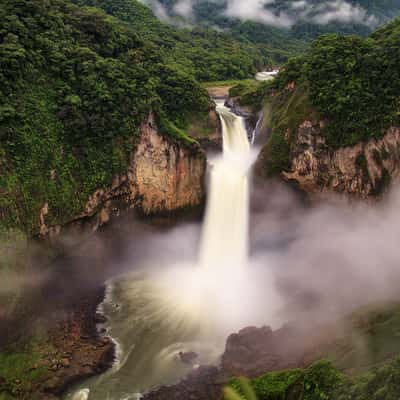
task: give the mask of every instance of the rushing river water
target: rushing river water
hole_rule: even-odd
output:
[[[224,348],[225,335],[235,328],[232,303],[237,295],[235,283],[241,283],[241,274],[248,258],[248,172],[251,162],[250,147],[243,119],[232,113],[220,103],[217,108],[223,126],[223,156],[213,162],[211,168],[209,192],[206,214],[199,251],[199,260],[187,265],[163,266],[163,272],[145,273],[155,266],[143,266],[142,271],[123,276],[108,284],[107,295],[101,310],[107,318],[106,328],[108,334],[116,340],[118,359],[113,368],[104,374],[87,381],[68,395],[66,399],[81,400],[125,400],[138,398],[140,394],[163,384],[170,384],[179,380],[199,364],[216,363]],[[195,352],[198,356],[192,365],[183,363],[179,356],[180,352]],[[227,274],[230,278],[230,289],[221,287],[221,282]],[[221,300],[221,288],[224,292],[224,304]]]

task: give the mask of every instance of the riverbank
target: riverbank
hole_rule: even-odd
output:
[[[74,301],[61,307],[55,305],[49,314],[41,316],[36,322],[35,332],[29,334],[15,343],[9,343],[6,349],[0,352],[1,363],[0,370],[0,399],[47,400],[59,399],[71,385],[91,376],[102,373],[112,366],[115,355],[115,347],[111,339],[99,335],[96,325],[98,321],[97,308],[104,297],[104,287],[97,287],[76,296]]]
[[[69,237],[60,241],[57,252],[43,243],[30,243],[31,251],[25,250],[20,263],[25,266],[18,271],[20,282],[18,304],[8,313],[1,313],[8,306],[3,300],[0,304],[0,400],[38,400],[59,398],[73,385],[89,377],[103,373],[113,364],[115,347],[111,340],[98,333],[96,324],[104,322],[97,312],[99,304],[103,301],[105,293],[104,282],[133,268],[147,258],[152,246],[142,246],[153,237],[156,247],[161,245],[160,238],[177,223],[177,219],[154,218],[145,220],[127,214],[125,218],[113,218],[108,225],[80,243],[76,237]],[[179,215],[179,219],[189,223],[198,220],[198,215]]]

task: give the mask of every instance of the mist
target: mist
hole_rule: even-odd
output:
[[[223,14],[228,17],[235,18],[245,21],[250,20],[277,27],[284,28],[290,28],[297,23],[301,22],[325,25],[333,22],[346,23],[355,23],[370,26],[375,26],[378,20],[374,15],[368,14],[366,10],[358,4],[354,4],[347,0],[326,0],[319,2],[312,0],[294,0],[277,9],[276,0],[248,0],[245,2],[241,0],[227,0],[225,3],[225,9]],[[173,13],[187,19],[194,19],[193,6],[195,2],[192,0],[178,0],[173,7]],[[168,22],[173,22],[162,2],[155,0],[141,0],[146,4],[152,7],[156,15],[161,19]],[[214,0],[213,3],[221,3],[221,0]]]
[[[269,185],[265,188],[256,190],[253,197],[252,250],[252,259],[271,271],[276,289],[280,294],[282,301],[282,320],[303,318],[304,314],[322,319],[343,316],[366,304],[377,302],[396,300],[400,286],[400,249],[397,243],[400,232],[400,216],[398,210],[400,203],[400,191],[396,189],[380,202],[372,204],[357,203],[347,204],[334,197],[323,203],[306,206],[292,193],[283,187]],[[300,300],[309,299],[303,304]]]
[[[129,251],[118,269],[123,273],[131,272],[148,274],[152,279],[165,283],[164,288],[174,296],[174,301],[184,303],[189,297],[191,306],[196,295],[209,320],[218,321],[216,328],[222,336],[249,325],[269,325],[276,329],[288,322],[302,319],[321,322],[343,317],[365,305],[386,301],[396,300],[400,287],[400,248],[397,243],[400,232],[400,190],[395,190],[380,202],[370,204],[341,202],[333,196],[322,203],[309,203],[282,184],[270,183],[252,189],[250,228],[250,254],[248,262],[239,274],[229,273],[229,267],[213,266],[206,278],[199,274],[198,266],[201,223],[194,223],[181,225],[163,232],[154,232]],[[196,291],[202,278],[208,280],[205,290]]]

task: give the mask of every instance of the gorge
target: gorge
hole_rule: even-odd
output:
[[[228,1],[44,0],[0,0],[0,400],[262,400],[397,400],[400,389],[399,343],[400,317],[399,229],[400,125],[400,31],[400,1],[266,1],[246,3],[246,15]],[[284,19],[291,24],[277,27]]]
[[[108,294],[102,306],[107,320],[107,332],[116,340],[118,358],[113,368],[102,376],[82,384],[83,388],[66,398],[77,399],[128,399],[164,384],[168,384],[184,377],[194,366],[190,361],[187,366],[178,356],[192,351],[196,356],[195,362],[202,364],[216,363],[223,350],[224,340],[229,332],[239,328],[243,314],[238,311],[231,321],[228,315],[233,295],[247,286],[249,193],[248,176],[251,165],[251,152],[243,118],[232,113],[221,103],[215,108],[221,119],[223,142],[223,154],[211,162],[209,195],[197,261],[174,260],[177,265],[165,265],[162,270],[156,267],[139,267],[139,271],[125,275],[108,284]],[[229,208],[224,201],[230,199]],[[226,294],[221,296],[221,290]]]

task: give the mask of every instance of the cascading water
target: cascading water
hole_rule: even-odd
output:
[[[200,355],[196,361],[200,364],[216,363],[223,350],[227,334],[244,326],[238,326],[237,315],[248,315],[248,306],[243,298],[237,303],[238,290],[243,290],[243,274],[248,256],[248,171],[251,164],[251,151],[243,118],[237,116],[221,104],[217,104],[217,111],[220,116],[223,134],[223,155],[212,163],[210,177],[209,194],[198,259],[196,263],[166,266],[151,273],[134,273],[118,279],[109,286],[110,290],[102,308],[108,320],[108,333],[118,342],[121,355],[119,361],[110,371],[85,383],[76,391],[68,395],[67,399],[124,400],[137,398],[137,394],[160,385],[172,383],[187,374],[194,367],[181,363],[178,354],[185,351],[194,351]],[[250,321],[239,321],[245,324]]]
[[[211,173],[208,200],[200,250],[200,266],[207,269],[212,268],[215,273],[215,268],[229,268],[232,272],[246,263],[248,248],[248,177],[250,146],[243,118],[236,115],[223,105],[219,104],[217,110],[221,120],[223,136],[223,156],[214,162]]]

